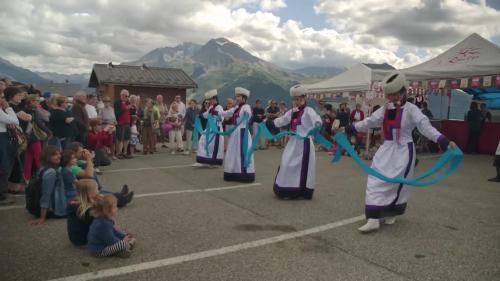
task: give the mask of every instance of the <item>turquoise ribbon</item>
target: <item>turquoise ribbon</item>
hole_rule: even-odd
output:
[[[340,161],[342,148],[348,153],[358,166],[359,166],[368,174],[386,182],[403,184],[418,187],[422,187],[431,185],[440,182],[454,173],[459,166],[463,158],[463,152],[458,148],[449,148],[438,160],[433,166],[418,176],[412,179],[401,177],[397,177],[391,178],[384,175],[367,165],[358,155],[352,147],[344,133],[336,133],[335,138],[338,145],[336,153],[331,163],[336,163]],[[447,165],[449,163],[448,168],[444,172],[429,180],[423,181],[425,179],[437,173]]]
[[[401,177],[390,178],[375,170],[366,164],[358,155],[348,140],[345,134],[339,132],[335,134],[335,139],[338,146],[334,157],[331,163],[336,163],[340,161],[342,149],[344,149],[361,169],[368,174],[386,182],[403,184],[416,187],[422,187],[431,185],[440,182],[454,173],[458,168],[463,158],[463,152],[458,148],[450,148],[443,154],[433,166],[418,176],[412,179]],[[315,142],[325,147],[329,150],[334,146],[320,134],[320,125],[317,125],[313,128],[303,137],[295,132],[286,131],[273,135],[267,128],[264,122],[257,126],[257,132],[254,137],[252,146],[250,150],[247,154],[251,155],[256,149],[260,137],[270,140],[290,136],[302,140],[313,136]],[[448,168],[434,178],[425,181],[423,180],[437,173],[446,166],[448,164]]]
[[[303,140],[313,137],[314,141],[327,148],[327,149],[331,149],[332,145],[329,141],[320,134],[321,124],[319,123],[304,136],[301,135],[293,131],[283,131],[277,134],[273,135],[269,130],[264,122],[261,122],[257,127],[257,132],[254,134],[252,146],[246,154],[247,155],[251,156],[256,149],[260,138],[264,138],[268,140],[273,140],[288,136],[290,136],[298,139]]]
[[[213,141],[217,135],[224,136],[228,136],[232,134],[241,124],[246,123],[248,124],[249,118],[249,114],[245,113],[244,114],[231,130],[224,131],[220,131],[217,124],[217,117],[213,116],[212,114],[208,114],[206,129],[202,130],[201,121],[198,115],[196,118],[195,123],[195,128],[193,136],[193,147],[196,143],[200,134],[204,134],[205,138],[205,144],[204,148],[208,156],[209,152],[209,146]],[[248,163],[246,152],[246,149],[244,152],[245,159],[244,163]],[[244,135],[244,141],[248,146],[248,141]],[[249,129],[245,128],[245,133]]]

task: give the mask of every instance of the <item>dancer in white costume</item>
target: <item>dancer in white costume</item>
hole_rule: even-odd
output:
[[[248,90],[240,87],[236,87],[235,92],[237,105],[229,110],[220,113],[220,117],[231,117],[232,121],[232,124],[236,125],[247,115],[247,121],[241,123],[229,137],[227,149],[224,161],[224,181],[253,182],[255,179],[255,171],[254,167],[253,154],[251,156],[248,167],[245,167],[244,151],[248,151],[252,146],[252,139],[248,129],[249,121],[252,115],[252,109],[246,102],[250,94]],[[244,136],[247,140],[247,146],[243,148],[243,140]]]
[[[214,138],[208,147],[208,155],[205,147],[206,139],[204,133],[199,140],[197,153],[196,162],[193,166],[209,166],[213,167],[217,165],[219,166],[223,164],[224,150],[224,137],[217,134],[214,137]],[[205,93],[205,99],[210,101],[210,105],[209,109],[202,114],[203,118],[207,119],[209,114],[213,115],[217,120],[217,126],[220,131],[222,131],[222,124],[221,119],[219,114],[225,111],[223,109],[218,103],[217,94],[217,90],[213,89]]]
[[[374,156],[371,167],[377,171],[389,177],[397,177],[412,178],[415,164],[415,148],[412,139],[412,132],[415,127],[427,138],[439,144],[443,151],[450,147],[456,147],[455,143],[451,142],[431,125],[429,120],[418,107],[411,103],[405,102],[406,88],[406,79],[403,73],[393,73],[384,79],[383,86],[388,103],[376,111],[368,118],[349,127],[353,133],[364,132],[371,128],[381,127],[384,135],[384,142]],[[386,224],[395,224],[395,216],[402,215],[405,211],[410,194],[410,188],[402,184],[388,183],[370,175],[368,177],[365,204],[365,214],[368,222],[358,229],[362,232],[370,232],[380,228],[380,219],[384,219]]]
[[[281,163],[277,173],[274,185],[274,192],[280,198],[299,199],[297,198],[312,199],[314,190],[315,180],[315,151],[312,138],[300,139],[291,137],[286,146],[283,153]],[[286,112],[283,116],[273,120],[266,121],[266,126],[272,131],[273,128],[286,126],[290,124],[291,130],[297,133],[301,136],[306,136],[310,130],[317,126],[321,126],[321,117],[310,107],[306,106],[306,89],[301,85],[296,85],[290,89],[290,94],[294,99],[294,107]]]

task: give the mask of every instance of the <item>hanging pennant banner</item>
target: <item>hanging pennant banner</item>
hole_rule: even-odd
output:
[[[484,76],[483,79],[483,87],[491,87],[491,78],[493,77],[489,76]]]
[[[430,81],[430,87],[433,91],[434,90],[438,89],[439,85],[439,81],[435,80],[431,80],[433,81]]]
[[[480,87],[480,77],[474,77],[473,79],[472,77],[471,87],[476,88]]]
[[[440,80],[439,83],[439,88],[445,88],[446,84],[446,80]]]
[[[463,88],[468,88],[468,79],[466,78],[462,78],[460,84],[460,88],[465,89]]]
[[[450,83],[450,88],[453,89],[457,89],[459,85],[457,80],[451,80]]]

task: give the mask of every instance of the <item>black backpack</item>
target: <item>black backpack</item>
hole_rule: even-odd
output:
[[[42,183],[43,175],[48,168],[44,168],[31,179],[28,185],[25,190],[25,195],[26,207],[27,211],[38,218],[40,217],[41,209],[40,205],[40,201],[42,194]]]

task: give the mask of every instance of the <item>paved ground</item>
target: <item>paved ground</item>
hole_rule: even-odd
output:
[[[119,160],[104,170],[103,181],[109,190],[118,190],[122,183],[128,183],[139,195],[131,205],[119,210],[118,223],[138,237],[137,249],[130,259],[109,258],[105,259],[92,258],[84,251],[72,247],[67,239],[64,220],[50,220],[44,226],[33,227],[28,224],[30,217],[23,208],[0,209],[0,280],[48,280],[71,276],[65,280],[87,280],[101,276],[105,280],[372,280],[500,280],[500,184],[485,181],[493,175],[492,156],[467,156],[458,173],[441,184],[429,188],[415,189],[407,212],[395,225],[385,227],[375,234],[361,235],[356,230],[362,223],[364,196],[366,177],[348,157],[335,167],[330,165],[326,153],[319,153],[316,190],[313,201],[280,201],[274,197],[271,188],[281,153],[278,149],[256,152],[257,180],[252,186],[223,182],[221,169],[198,169],[190,167],[194,157],[163,153],[151,156],[140,156],[132,160]],[[419,170],[431,166],[436,157],[420,156]],[[19,196],[17,205],[23,205],[23,198]]]

